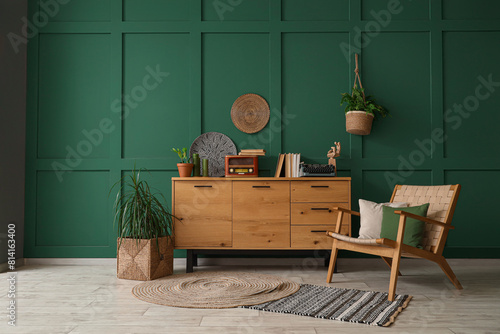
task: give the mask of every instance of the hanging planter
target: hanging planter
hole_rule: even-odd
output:
[[[389,111],[374,102],[376,101],[370,96],[365,96],[364,89],[359,75],[358,54],[355,54],[355,60],[356,64],[354,85],[351,94],[346,93],[342,93],[341,104],[348,103],[345,109],[346,119],[346,132],[357,135],[366,135],[370,134],[373,120],[376,113],[384,118],[389,115]],[[359,89],[357,86],[356,80],[359,84]]]
[[[346,113],[346,131],[349,133],[359,135],[366,135],[370,134],[373,120],[374,119],[374,115],[365,111],[359,111],[350,111]]]

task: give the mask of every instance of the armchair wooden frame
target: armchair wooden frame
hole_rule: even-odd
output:
[[[360,216],[358,212],[338,207],[333,209],[339,211],[335,231],[327,231],[327,235],[333,238],[333,243],[327,278],[327,283],[331,283],[339,249],[364,253],[379,256],[388,264],[391,269],[388,301],[394,301],[398,276],[402,276],[399,270],[401,257],[423,258],[437,263],[458,290],[462,289],[461,285],[446,260],[442,255],[449,230],[454,228],[451,223],[461,186],[457,184],[449,186],[408,186],[396,185],[390,202],[406,202],[411,206],[430,203],[427,218],[406,212],[403,208],[393,211],[400,216],[398,231],[396,241],[384,238],[374,239],[361,239],[348,237],[340,234],[343,215],[348,214]],[[403,244],[403,240],[407,216],[426,222],[426,231],[424,235],[423,249],[418,248]]]

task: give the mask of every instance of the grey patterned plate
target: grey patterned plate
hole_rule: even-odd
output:
[[[190,148],[190,156],[195,153],[199,154],[200,159],[208,159],[209,163],[209,176],[218,177],[225,175],[225,155],[236,155],[237,151],[236,147],[232,140],[227,136],[221,133],[215,132],[209,132],[201,135],[194,140]],[[200,160],[200,167],[202,165]]]

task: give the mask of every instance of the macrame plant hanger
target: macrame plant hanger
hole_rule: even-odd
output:
[[[364,111],[356,110],[350,110],[346,115],[346,132],[357,135],[366,135],[370,134],[374,115]],[[359,87],[361,91],[364,106],[366,107],[366,98],[359,73],[358,54],[355,54],[355,75],[352,95],[350,96],[354,97],[354,91],[356,87],[356,82],[359,82]]]
[[[355,77],[354,81],[353,90],[352,96],[354,96],[354,89],[356,86],[356,79],[359,83],[360,89],[362,93],[363,99],[365,105],[366,107],[366,99],[364,91],[360,77],[359,72],[358,58],[358,54],[356,52],[355,57],[355,66],[356,66],[354,71],[355,73]]]

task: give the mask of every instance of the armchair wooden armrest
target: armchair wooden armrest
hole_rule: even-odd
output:
[[[333,207],[332,209],[337,211],[341,211],[345,213],[347,213],[353,215],[360,216],[360,213],[358,212],[343,208],[339,207]]]
[[[447,229],[454,229],[455,227],[426,217],[421,216],[411,213],[400,210],[397,210],[393,212],[396,214],[401,215],[412,218],[422,221],[432,224],[440,226]]]
[[[339,207],[334,207],[331,209],[335,211],[339,211],[339,213],[337,219],[335,230],[335,233],[340,233],[341,229],[342,222],[343,216],[344,213],[360,216],[360,213],[347,209]]]

